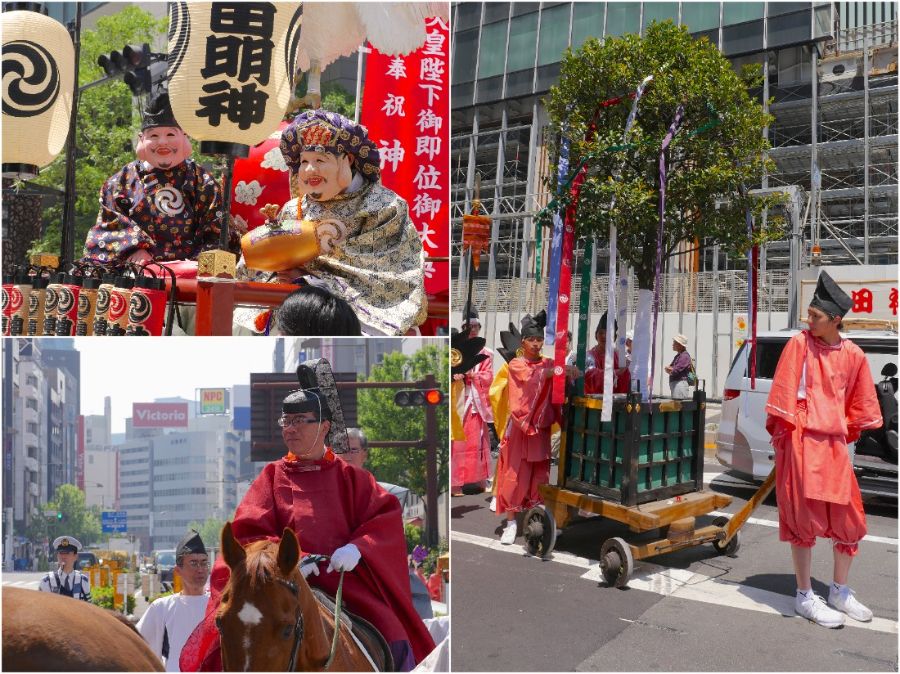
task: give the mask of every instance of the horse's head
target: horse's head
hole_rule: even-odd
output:
[[[280,542],[260,541],[250,544],[245,548],[234,540],[230,522],[223,527],[220,550],[231,572],[229,583],[224,588],[216,618],[216,623],[220,633],[222,660],[225,671],[293,671],[304,637],[304,608],[311,597],[311,592],[298,567],[300,547],[296,536],[291,529],[285,528]]]

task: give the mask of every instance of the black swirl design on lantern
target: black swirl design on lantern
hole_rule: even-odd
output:
[[[152,312],[152,305],[149,299],[144,293],[132,293],[129,309],[128,316],[129,323],[141,323],[145,322]]]
[[[302,4],[300,4],[294,14],[289,24],[287,35],[289,35],[285,43],[285,63],[287,67],[287,76],[289,81],[292,81],[295,73],[296,62],[299,51],[299,42],[302,30],[302,15],[303,11]]]
[[[80,321],[86,319],[89,315],[91,306],[89,298],[86,294],[80,294],[78,302],[78,309],[77,316]]]
[[[39,292],[30,292],[29,295],[29,316],[35,316],[39,309],[40,303],[40,299]]]
[[[184,199],[182,193],[174,187],[167,185],[157,191],[154,197],[154,202],[158,210],[168,216],[176,216],[181,214],[184,209]]]
[[[49,312],[55,310],[58,304],[58,297],[57,290],[48,286],[45,292],[45,312]]]
[[[170,48],[168,59],[169,68],[168,75],[170,82],[174,77],[186,55],[190,39],[190,14],[187,2],[173,2],[170,6],[170,26],[168,36]]]
[[[97,298],[96,313],[101,314],[107,312],[110,304],[110,292],[109,288],[101,288],[98,291]]]
[[[5,312],[9,304],[9,295],[8,290],[4,287],[2,290],[2,294],[0,294],[0,308]]]
[[[19,40],[4,44],[2,58],[3,98],[3,113],[15,117],[30,117],[42,114],[54,104],[60,92],[59,70],[54,58],[42,45],[26,40]]]
[[[67,287],[63,287],[58,292],[58,309],[61,314],[68,314],[75,304],[75,297],[73,292]]]

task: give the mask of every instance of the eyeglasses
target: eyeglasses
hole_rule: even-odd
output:
[[[348,453],[356,453],[366,451],[366,449],[361,447],[355,448],[357,447],[349,446],[348,450]]]
[[[301,417],[285,417],[283,416],[278,419],[277,423],[281,428],[285,428],[300,424],[312,424],[319,423],[320,420],[315,418]]]
[[[209,568],[209,560],[188,560],[184,565],[194,569],[204,569]]]

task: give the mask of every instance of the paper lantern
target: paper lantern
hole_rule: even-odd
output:
[[[201,142],[201,153],[247,156],[249,147],[263,141],[278,128],[293,94],[293,79],[302,15],[302,5],[298,3],[235,2],[231,3],[171,2],[169,41],[169,93],[175,118],[186,133]]]
[[[23,8],[2,13],[2,77],[3,81],[2,116],[2,173],[5,178],[26,179],[34,177],[42,167],[50,163],[63,149],[68,134],[73,102],[75,52],[69,33],[61,23],[30,9],[39,7],[39,3],[19,3]]]

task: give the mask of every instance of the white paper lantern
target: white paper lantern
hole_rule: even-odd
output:
[[[249,147],[263,141],[278,128],[291,99],[302,16],[302,4],[295,3],[235,2],[231,3],[171,2],[169,42],[169,93],[175,118],[187,134],[200,141],[202,153],[247,156]]]
[[[69,33],[61,23],[38,12],[18,9],[2,13],[2,78],[3,82],[2,137],[2,177],[25,179],[36,176],[39,168],[48,165],[63,149],[68,134],[73,102],[75,52]]]

